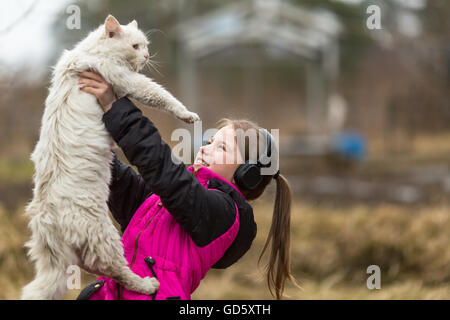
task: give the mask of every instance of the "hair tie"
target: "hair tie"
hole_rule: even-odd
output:
[[[279,177],[280,173],[280,170],[278,170],[273,177],[274,180],[275,178],[275,180]]]

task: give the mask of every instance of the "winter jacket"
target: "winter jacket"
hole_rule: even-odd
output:
[[[256,234],[256,227],[251,206],[247,203],[244,196],[235,186],[206,167],[202,167],[194,174],[193,167],[186,168],[182,162],[175,163],[172,159],[172,150],[162,139],[154,124],[126,97],[114,102],[111,109],[104,114],[103,120],[107,129],[132,165],[137,167],[139,175],[129,166],[120,162],[115,154],[112,166],[112,178],[108,203],[109,209],[124,231],[122,241],[125,256],[132,271],[142,277],[156,276],[160,283],[160,287],[156,293],[150,296],[131,291],[109,278],[100,278],[82,291],[78,299],[190,299],[191,294],[197,287],[210,268],[226,268],[234,263],[248,251]]]

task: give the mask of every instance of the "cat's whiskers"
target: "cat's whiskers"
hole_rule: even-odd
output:
[[[156,71],[159,75],[163,76],[163,75],[158,69],[159,66],[160,68],[160,62],[151,59],[156,56],[158,54],[157,52],[148,58],[148,59],[145,65],[151,73],[152,69]]]
[[[157,32],[161,32],[164,36],[168,36],[164,33],[165,32],[159,29],[149,29],[149,30],[145,32],[145,36],[148,38],[149,37],[154,33]]]
[[[145,65],[150,73],[154,70],[155,71],[161,76],[163,76],[163,75],[152,63],[148,62]]]

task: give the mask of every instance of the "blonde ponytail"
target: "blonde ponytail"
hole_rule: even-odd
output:
[[[275,201],[271,226],[268,236],[258,261],[258,265],[266,251],[270,245],[270,254],[269,261],[266,266],[268,287],[271,294],[275,295],[276,299],[281,299],[284,289],[285,283],[287,279],[298,287],[290,272],[290,221],[292,194],[290,186],[286,178],[282,175],[276,174],[275,176],[265,175],[262,181],[255,190],[241,190],[248,202],[260,197],[269,183],[275,179],[277,184]],[[222,128],[228,125],[232,125],[234,129],[241,129],[245,131],[251,129],[259,131],[259,126],[251,121],[247,120],[234,120],[223,118],[218,123],[218,129]],[[249,145],[245,144],[243,153],[244,159],[249,159]],[[260,137],[258,134],[258,144]]]
[[[293,284],[297,286],[295,281],[290,272],[290,230],[291,210],[292,194],[290,186],[286,178],[281,174],[275,179],[277,184],[276,191],[276,196],[271,226],[268,236],[259,258],[258,262],[259,264],[266,250],[270,247],[270,254],[269,261],[266,266],[267,277],[267,281],[270,293],[276,297],[276,299],[281,299],[284,289],[286,280],[289,279]]]

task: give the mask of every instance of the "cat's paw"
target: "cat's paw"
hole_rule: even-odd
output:
[[[176,116],[180,119],[187,123],[193,123],[200,120],[200,118],[196,113],[188,111],[186,111]]]
[[[159,281],[154,277],[146,277],[142,279],[144,287],[144,292],[145,294],[150,295],[154,293],[155,291],[159,289],[160,285]]]

